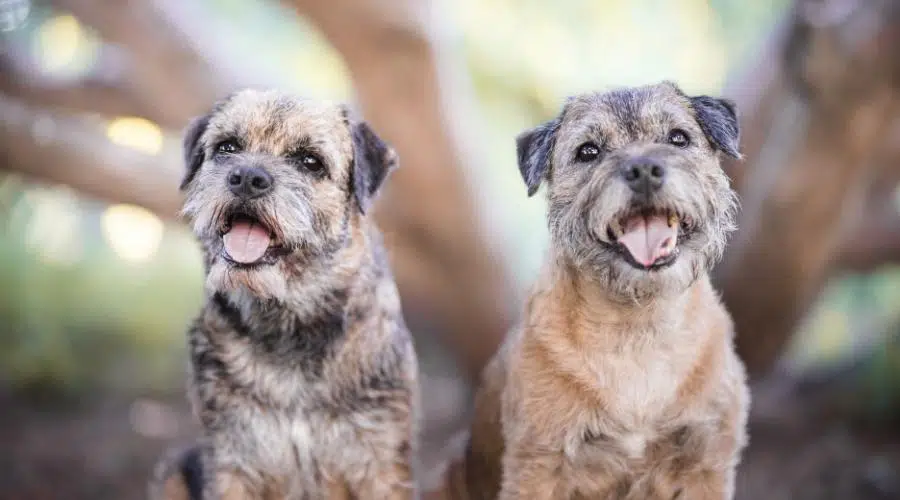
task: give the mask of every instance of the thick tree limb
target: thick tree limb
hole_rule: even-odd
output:
[[[400,1],[392,2],[345,0],[326,2],[295,0],[288,2],[313,21],[347,61],[365,117],[396,147],[403,165],[392,177],[380,208],[380,222],[390,241],[403,240],[394,246],[396,272],[404,302],[443,327],[444,341],[452,346],[472,377],[477,377],[482,366],[494,352],[510,323],[509,286],[503,265],[490,253],[465,174],[474,159],[466,154],[469,144],[464,144],[452,100],[459,90],[447,76],[438,26],[432,24],[433,2]],[[403,294],[404,284],[417,283],[418,294]]]
[[[886,155],[874,163],[881,166],[867,190],[866,199],[859,214],[855,216],[842,237],[840,248],[836,256],[838,269],[854,272],[869,272],[885,264],[900,263],[900,206],[896,197],[900,188],[900,154],[893,150],[893,143],[889,143],[886,148]],[[900,125],[895,128],[900,131]]]
[[[127,49],[129,60],[135,62],[128,65],[128,87],[140,110],[153,109],[157,122],[179,129],[191,118],[207,111],[213,102],[234,88],[239,83],[218,74],[208,59],[195,50],[189,40],[166,16],[155,1],[63,0],[53,0],[54,5],[73,14],[80,20],[95,29],[105,41]]]
[[[65,184],[87,195],[110,202],[135,204],[149,209],[166,219],[175,220],[181,202],[177,187],[180,176],[172,168],[178,165],[177,152],[170,151],[160,156],[152,156],[110,143],[98,128],[83,120],[28,107],[0,94],[0,154],[6,161],[4,168],[46,182]]]
[[[885,264],[895,264],[900,263],[900,216],[892,206],[880,213],[871,213],[867,220],[848,233],[842,241],[839,263],[840,269],[855,272],[870,272]]]
[[[157,108],[141,108],[140,104],[127,87],[127,82],[120,76],[124,71],[126,55],[107,46],[102,51],[94,70],[85,76],[73,79],[53,78],[42,74],[17,47],[6,46],[0,53],[0,92],[42,108],[57,108],[70,111],[97,113],[114,116],[119,115],[143,116],[164,126],[173,124],[165,122],[168,117],[157,112]]]
[[[736,323],[738,349],[752,374],[761,374],[773,365],[793,331],[835,268],[847,214],[857,213],[876,170],[873,164],[892,124],[900,112],[900,98],[897,93],[900,55],[900,13],[895,2],[857,2],[849,12],[831,8],[844,0],[822,2],[798,1],[783,36],[785,63],[758,91],[760,106],[742,118],[750,140],[747,163],[737,177],[743,206],[738,232],[716,274],[724,297]],[[842,12],[841,16],[818,15],[824,12]]]

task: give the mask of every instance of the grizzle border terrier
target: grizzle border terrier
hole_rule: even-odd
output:
[[[413,475],[418,407],[417,366],[411,339],[402,318],[399,299],[378,233],[366,213],[379,186],[396,163],[395,153],[364,123],[351,118],[346,107],[301,99],[277,91],[243,90],[218,103],[208,115],[193,121],[184,139],[187,173],[181,188],[187,193],[183,211],[203,246],[207,301],[188,332],[191,369],[189,396],[205,432],[196,447],[160,464],[150,495],[158,498],[247,499],[406,499],[418,497]]]
[[[732,347],[732,322],[711,285],[707,271],[720,258],[734,219],[736,198],[720,165],[720,154],[739,157],[737,120],[733,103],[708,96],[688,97],[672,83],[571,97],[558,117],[517,137],[519,167],[530,196],[546,180],[551,244],[548,259],[527,303],[523,320],[485,370],[466,460],[467,489],[471,498],[540,499],[585,498],[598,499],[721,500],[733,497],[735,469],[746,441],[745,428],[749,399],[743,367]]]

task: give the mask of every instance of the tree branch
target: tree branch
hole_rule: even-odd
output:
[[[725,301],[736,323],[738,350],[752,375],[760,375],[774,364],[798,324],[834,270],[847,217],[863,204],[878,153],[888,137],[889,128],[900,112],[900,97],[897,93],[900,55],[900,12],[894,3],[882,2],[855,3],[855,9],[831,21],[813,14],[829,10],[837,0],[815,2],[797,1],[784,37],[780,38],[785,59],[778,74],[765,80],[758,94],[764,96],[765,108],[742,119],[749,136],[762,140],[753,142],[738,185],[743,207],[738,232],[716,274]],[[737,86],[746,88],[756,85],[751,73],[751,81]]]
[[[178,129],[191,118],[207,111],[214,102],[235,87],[235,82],[220,78],[206,59],[192,48],[192,44],[152,1],[128,2],[116,2],[101,0],[53,0],[54,5],[61,9],[71,12],[79,19],[96,30],[105,41],[127,49],[130,60],[137,62],[129,66],[127,83],[140,109],[154,109],[160,122]]]
[[[460,89],[444,74],[450,62],[441,50],[440,28],[429,23],[434,3],[408,0],[392,2],[345,0],[326,2],[295,0],[287,2],[313,21],[347,61],[365,117],[395,146],[404,165],[392,176],[380,207],[380,221],[389,241],[404,240],[394,247],[410,256],[394,258],[395,271],[405,304],[415,305],[442,328],[444,342],[454,348],[473,380],[497,347],[511,322],[510,286],[506,271],[486,240],[466,173],[477,160],[467,154],[472,146],[459,123]],[[406,283],[430,284],[419,288],[420,294],[403,294]],[[430,274],[421,274],[424,265]]]
[[[129,63],[126,53],[109,46],[104,46],[93,70],[85,76],[73,79],[52,78],[41,73],[26,56],[14,47],[8,47],[6,51],[0,51],[0,91],[19,100],[44,108],[54,108],[64,111],[88,112],[113,116],[120,115],[141,116],[166,127],[179,127],[183,125],[183,115],[173,116],[164,107],[146,106],[137,98],[125,77]]]
[[[866,200],[859,214],[855,216],[844,233],[837,256],[839,269],[854,272],[871,272],[882,265],[890,263],[900,263],[900,209],[896,197],[900,188],[900,118],[893,124],[893,135],[883,147],[884,153],[874,162],[874,166],[880,167],[871,181],[865,198]]]
[[[158,157],[144,154],[111,143],[103,136],[101,131],[85,120],[29,107],[0,94],[0,156],[6,159],[5,168],[22,173],[37,180],[65,184],[90,196],[111,202],[135,204],[149,209],[164,218],[175,220],[181,202],[177,187],[180,178],[176,151],[170,151]]]

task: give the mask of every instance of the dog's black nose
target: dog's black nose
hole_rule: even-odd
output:
[[[635,193],[648,194],[659,189],[664,183],[666,175],[666,169],[654,161],[643,158],[638,158],[628,163],[624,169],[624,177],[628,185]]]
[[[250,199],[258,197],[270,192],[273,188],[273,180],[270,174],[261,168],[255,167],[235,167],[229,174],[227,180],[228,186],[232,193],[244,199]]]

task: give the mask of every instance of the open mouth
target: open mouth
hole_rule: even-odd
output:
[[[687,219],[674,210],[652,209],[639,209],[629,211],[614,220],[607,229],[607,235],[612,245],[631,266],[644,270],[661,269],[674,263],[678,255],[678,243],[689,235],[692,226]]]
[[[257,264],[269,264],[274,262],[275,258],[283,254],[283,246],[278,243],[273,232],[257,219],[246,214],[240,213],[231,216],[222,231],[222,238],[224,249],[224,256],[226,260],[235,265],[246,266]]]

